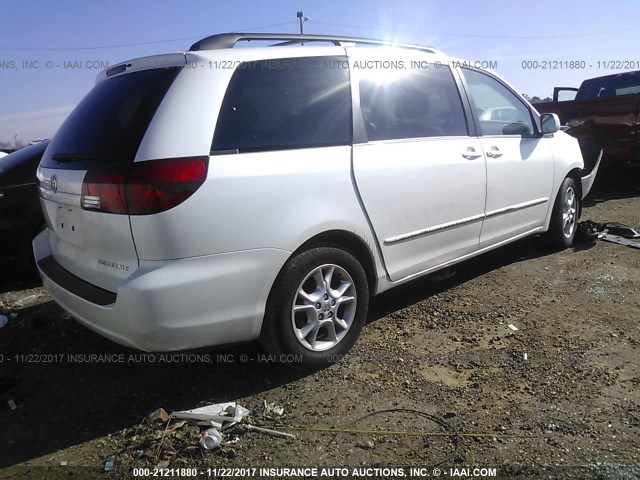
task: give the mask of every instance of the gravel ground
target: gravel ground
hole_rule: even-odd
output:
[[[199,478],[234,473],[248,478],[252,472],[218,470],[227,467],[345,467],[368,478],[391,477],[400,467],[407,478],[410,467],[425,467],[423,478],[438,468],[444,476],[472,476],[474,468],[496,468],[496,478],[640,478],[640,324],[640,251],[603,241],[553,254],[541,249],[536,239],[527,239],[458,266],[456,270],[424,278],[374,298],[367,325],[353,352],[333,367],[314,373],[299,373],[281,367],[254,345],[176,355],[147,355],[110,343],[67,318],[37,287],[37,280],[11,278],[1,285],[0,312],[18,312],[0,332],[0,478],[133,478],[134,468],[168,467],[163,473],[180,474],[175,468],[198,468]],[[620,222],[640,228],[639,171],[609,171],[600,176],[582,218]],[[251,415],[225,432],[225,446],[204,452],[197,443],[201,429],[171,417],[169,422],[150,422],[145,416],[161,407],[169,412],[232,400],[251,410]],[[295,435],[295,439],[273,437],[247,430],[248,425],[264,426]],[[103,473],[107,458],[114,457],[113,471]],[[343,470],[335,470],[323,478],[343,476]],[[283,469],[271,478],[292,476]]]

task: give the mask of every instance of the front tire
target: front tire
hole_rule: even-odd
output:
[[[352,255],[341,249],[332,247],[316,247],[301,253],[288,261],[275,284],[269,299],[261,336],[261,343],[268,352],[274,354],[290,366],[300,369],[319,369],[338,361],[351,349],[361,331],[366,319],[369,297],[367,278],[362,266]]]
[[[560,187],[554,206],[551,218],[549,230],[546,235],[546,239],[548,243],[552,248],[560,250],[572,246],[577,227],[578,216],[580,209],[578,191],[575,180],[569,177],[566,177]]]

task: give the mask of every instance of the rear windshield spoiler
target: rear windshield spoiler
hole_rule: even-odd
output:
[[[116,76],[133,72],[162,68],[182,67],[187,64],[186,53],[177,53],[158,55],[138,58],[119,63],[108,68],[100,72],[96,78],[96,84],[103,81]]]

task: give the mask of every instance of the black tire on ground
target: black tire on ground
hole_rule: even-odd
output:
[[[554,204],[549,229],[544,238],[549,246],[554,249],[561,250],[572,246],[577,227],[578,216],[580,211],[580,205],[579,192],[575,180],[572,178],[568,177],[563,180]]]
[[[331,247],[317,247],[303,252],[289,260],[285,265],[270,294],[260,339],[263,348],[278,360],[296,369],[315,370],[339,361],[352,347],[359,335],[366,320],[369,298],[367,278],[363,268],[353,256],[342,249]]]

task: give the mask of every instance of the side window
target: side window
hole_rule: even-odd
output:
[[[241,152],[349,144],[352,140],[352,129],[350,83],[346,57],[311,57],[268,60],[244,63],[239,66],[233,76],[222,104],[214,135],[212,150],[237,150]]]
[[[482,135],[530,135],[535,132],[529,108],[512,92],[496,79],[479,71],[461,68],[470,91],[471,96],[475,105],[475,119]]]
[[[375,69],[367,70],[360,82],[360,102],[369,140],[378,140],[446,136],[467,136],[468,132],[461,99],[450,69],[445,66],[437,69],[430,63],[429,67],[416,70],[401,71],[400,75],[386,75]]]

